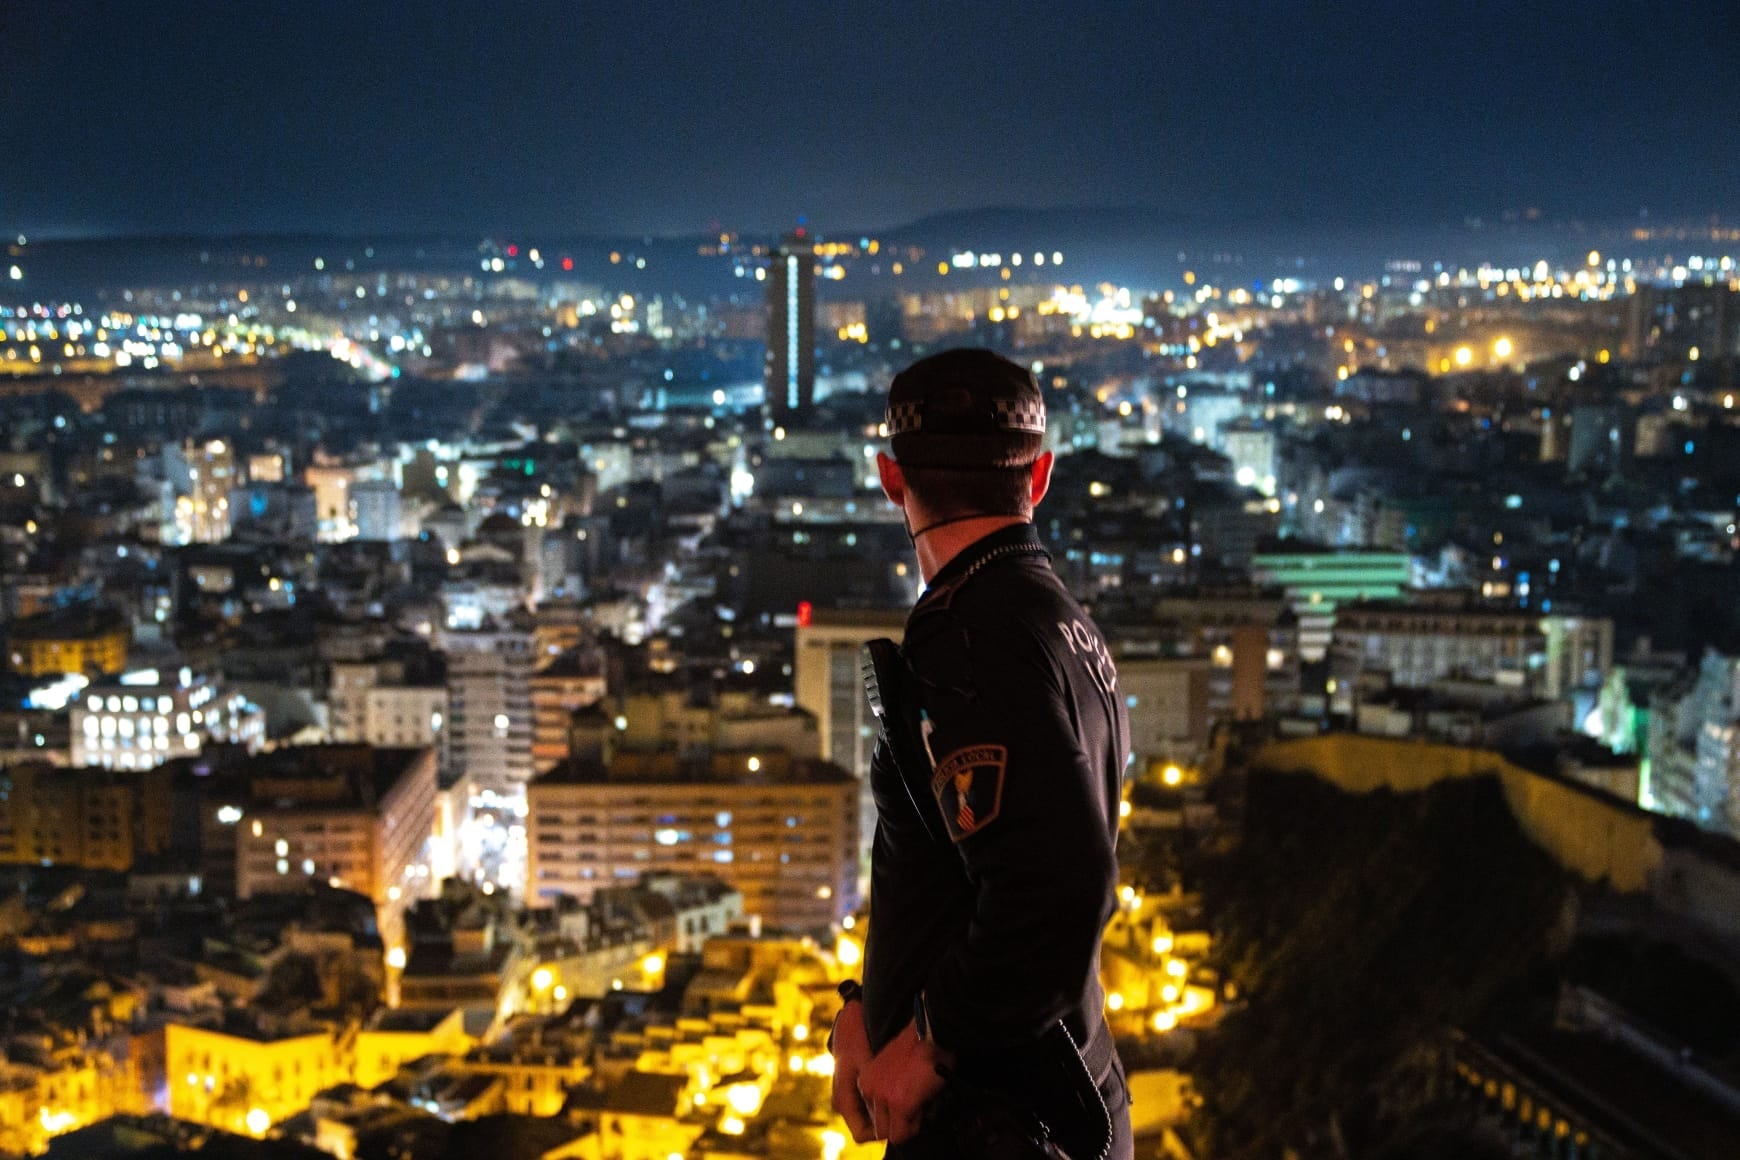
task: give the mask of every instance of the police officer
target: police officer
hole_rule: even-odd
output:
[[[969,1074],[973,1061],[1015,1057],[1062,1024],[1110,1116],[1112,1160],[1131,1156],[1127,1090],[1105,1021],[1098,971],[1101,934],[1115,907],[1115,844],[1129,731],[1114,667],[1101,632],[1055,576],[1031,520],[1048,487],[1054,457],[1043,449],[1045,410],[1041,390],[1028,370],[988,350],[950,350],[918,361],[892,380],[886,413],[892,453],[877,456],[882,487],[902,512],[927,586],[908,618],[902,649],[921,714],[923,770],[899,769],[885,728],[871,771],[878,818],[873,851],[871,909],[862,989],[849,984],[834,1034],[834,1104],[859,1140],[887,1139],[890,1157],[938,1154],[925,1113],[951,1074]]]

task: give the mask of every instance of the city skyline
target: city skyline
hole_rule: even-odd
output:
[[[845,15],[769,5],[701,18],[674,8],[517,10],[491,20],[467,6],[420,7],[411,19],[370,6],[316,5],[289,15],[182,5],[147,22],[67,23],[0,17],[11,59],[0,92],[24,133],[0,179],[0,227],[41,237],[300,231],[701,233],[717,226],[774,232],[803,216],[865,230],[974,206],[1137,206],[1199,218],[1322,226],[1453,223],[1510,212],[1587,220],[1694,219],[1734,212],[1718,192],[1740,181],[1740,118],[1717,82],[1740,28],[1729,7],[1699,2],[1664,16],[1635,3],[1525,9],[1433,3],[1400,13],[1268,3],[1225,13],[1171,13],[1128,6],[1021,8],[994,22],[969,9],[923,13],[898,5]]]
[[[0,14],[0,572],[0,1153],[394,1160],[884,1160],[849,1099],[886,1107],[851,1025],[876,1045],[910,1012],[976,1084],[980,1059],[1020,1060],[1059,1015],[1004,984],[1045,984],[1117,1120],[1116,1073],[1139,1160],[1731,1159],[1740,1129],[1740,139],[1731,83],[1740,7],[1597,4],[876,6],[308,4]],[[913,445],[1043,428],[1028,480]],[[905,665],[863,670],[894,639]],[[1091,768],[1091,803],[1060,789]]]

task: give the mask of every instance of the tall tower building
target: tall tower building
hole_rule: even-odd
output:
[[[234,447],[220,439],[201,442],[189,439],[180,448],[180,462],[175,465],[185,471],[185,479],[176,479],[178,495],[173,511],[178,543],[220,543],[230,538],[232,527],[229,500],[230,490],[237,485],[237,464]]]
[[[440,639],[447,658],[448,727],[447,732],[448,756],[453,770],[473,781],[480,789],[511,797],[532,775],[533,708],[530,680],[534,657],[532,632],[510,626],[461,632],[445,631]]]
[[[796,228],[774,252],[768,278],[768,319],[765,364],[765,396],[774,417],[782,421],[807,414],[814,402],[815,358],[815,263],[813,243],[803,227]]]
[[[907,610],[854,609],[850,610],[813,609],[806,603],[799,606],[795,642],[794,694],[797,706],[814,716],[818,727],[821,757],[854,775],[859,786],[860,838],[859,865],[862,886],[867,892],[870,855],[874,840],[876,811],[869,766],[879,730],[862,685],[860,649],[865,642],[876,637],[899,638],[905,627]]]

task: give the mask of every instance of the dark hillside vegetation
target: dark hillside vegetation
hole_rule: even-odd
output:
[[[1424,1079],[1447,1032],[1488,1020],[1502,1002],[1512,1002],[1565,939],[1573,896],[1565,873],[1519,831],[1495,778],[1441,783],[1422,793],[1348,795],[1304,773],[1252,775],[1243,843],[1209,870],[1204,902],[1215,924],[1221,966],[1240,1001],[1190,1066],[1205,1103],[1193,1124],[1207,1155],[1222,1157],[1281,1155],[1405,1155],[1419,1128]]]

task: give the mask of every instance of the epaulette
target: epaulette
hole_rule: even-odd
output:
[[[969,567],[952,578],[926,590],[915,605],[908,619],[907,628],[909,639],[913,628],[925,617],[949,611],[957,594],[980,572],[989,565],[1012,556],[1042,555],[1049,558],[1049,552],[1037,544],[1018,543],[1001,546],[983,555]]]
[[[948,611],[956,594],[967,577],[963,574],[937,585],[927,588],[910,612],[908,620],[909,627],[925,616],[935,613]]]

